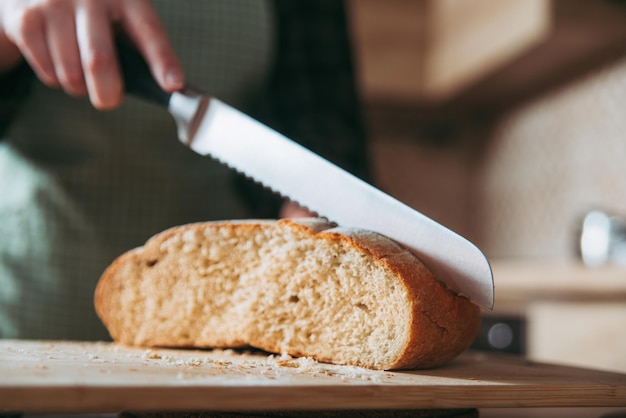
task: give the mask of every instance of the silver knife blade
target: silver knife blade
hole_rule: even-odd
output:
[[[169,110],[178,123],[180,139],[198,153],[210,156],[291,200],[344,227],[362,228],[383,234],[410,249],[451,289],[485,309],[492,310],[494,302],[494,283],[490,264],[482,252],[471,242],[410,207],[310,151],[277,132],[217,99],[187,91],[173,94],[170,99]]]

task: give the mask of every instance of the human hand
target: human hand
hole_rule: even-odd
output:
[[[298,218],[313,217],[317,217],[316,214],[301,206],[297,203],[292,201],[285,201],[282,205],[280,209],[279,216],[282,218]]]
[[[5,70],[19,63],[23,56],[41,81],[50,87],[60,87],[73,96],[89,96],[91,102],[97,109],[110,109],[119,105],[123,97],[123,84],[116,55],[114,39],[118,30],[132,42],[146,60],[156,81],[164,90],[172,92],[184,88],[184,75],[180,64],[154,9],[148,0],[0,0],[0,70]]]

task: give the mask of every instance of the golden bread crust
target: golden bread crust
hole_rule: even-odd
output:
[[[238,347],[250,345],[267,351],[314,358],[323,361],[385,370],[435,367],[443,364],[467,349],[478,333],[481,314],[477,306],[448,290],[414,254],[388,238],[370,231],[342,228],[318,219],[301,220],[214,222],[191,224],[170,229],[152,237],[144,246],[127,252],[114,261],[103,273],[95,292],[95,309],[114,340],[128,345],[183,347]]]

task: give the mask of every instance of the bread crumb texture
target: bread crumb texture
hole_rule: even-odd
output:
[[[300,220],[207,222],[176,227],[154,236],[144,246],[123,254],[104,272],[97,286],[95,297],[96,311],[114,340],[128,345],[153,347],[233,348],[251,346],[270,352],[299,357],[309,357],[319,361],[378,369],[428,368],[441,365],[466,350],[476,336],[480,321],[480,309],[467,300],[448,291],[414,255],[390,239],[368,231],[340,228],[319,219]]]

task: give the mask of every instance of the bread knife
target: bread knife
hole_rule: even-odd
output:
[[[369,230],[385,235],[406,247],[422,260],[447,287],[485,309],[492,310],[494,302],[494,283],[491,267],[485,255],[470,241],[403,203],[328,161],[272,129],[218,99],[189,88],[173,93],[164,92],[154,80],[146,63],[138,53],[126,44],[118,43],[118,51],[126,92],[166,108],[176,121],[179,140],[199,154],[211,157],[273,191],[342,226]]]

